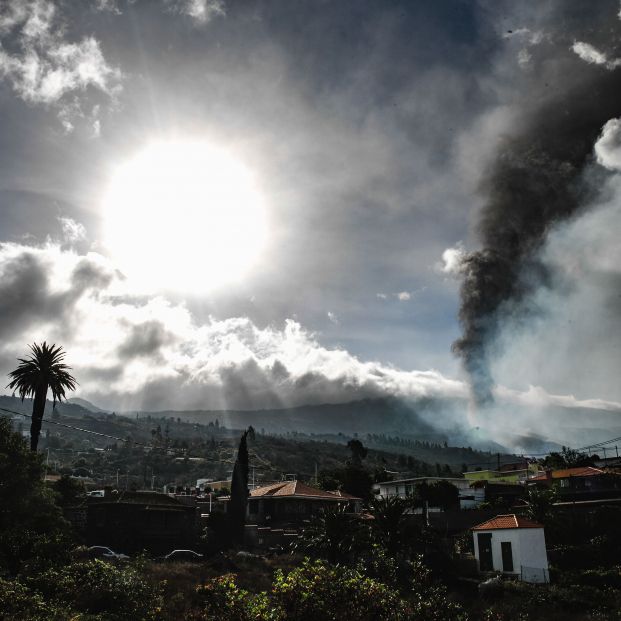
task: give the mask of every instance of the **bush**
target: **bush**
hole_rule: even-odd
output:
[[[65,621],[73,616],[72,612],[63,605],[53,605],[43,599],[41,595],[32,591],[25,585],[17,580],[7,580],[0,578],[0,618],[15,621]]]
[[[100,560],[77,562],[58,569],[50,569],[39,576],[29,579],[28,583],[34,591],[53,603],[62,603],[77,611],[96,615],[105,614],[105,619],[111,621],[129,620],[133,621],[154,619],[160,610],[161,600],[160,593],[144,580],[136,568],[129,566],[121,568]]]
[[[197,588],[197,593],[202,603],[202,610],[195,615],[191,615],[185,619],[212,621],[216,619],[220,621],[284,621],[283,611],[272,605],[266,593],[252,594],[237,585],[236,576],[232,574],[227,574],[210,580]]]
[[[412,604],[400,597],[397,591],[365,575],[360,570],[337,566],[330,566],[320,561],[313,562],[306,560],[302,565],[285,576],[282,571],[277,571],[272,593],[274,598],[285,613],[285,619],[293,621],[313,621],[319,619],[330,621],[392,621],[424,619],[431,619],[427,612],[425,603],[417,598]]]
[[[428,574],[414,564],[411,575],[418,573],[419,580],[405,598],[395,589],[366,575],[362,570],[306,559],[303,564],[286,574],[278,569],[270,593],[252,594],[238,586],[235,575],[229,574],[208,581],[196,590],[202,601],[201,611],[185,619],[231,621],[443,621],[464,617],[459,608],[447,601],[444,589],[428,584]]]

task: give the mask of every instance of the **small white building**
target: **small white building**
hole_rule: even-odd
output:
[[[453,485],[458,489],[460,509],[474,508],[479,503],[475,498],[475,491],[470,487],[471,482],[464,478],[450,477],[417,477],[390,481],[386,481],[375,484],[378,490],[378,495],[383,498],[398,496],[402,498],[408,498],[415,494],[416,485],[426,483],[430,485],[441,481],[445,481]],[[429,506],[429,512],[437,512],[442,510],[438,507]],[[484,490],[481,497],[484,501]]]
[[[474,540],[474,547],[477,563],[481,572],[499,571],[505,574],[514,576],[523,581],[536,583],[549,582],[548,564],[543,525],[523,517],[513,514],[497,516],[472,528]]]

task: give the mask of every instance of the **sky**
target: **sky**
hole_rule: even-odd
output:
[[[484,181],[506,150],[504,139],[521,133],[529,114],[553,100],[561,117],[566,99],[587,91],[589,82],[621,71],[619,2],[553,2],[281,0],[2,0],[0,14],[0,373],[8,372],[33,341],[62,343],[80,386],[78,394],[110,409],[164,409],[255,408],[344,401],[377,396],[468,398],[471,377],[451,348],[462,333],[459,317],[465,258],[485,246],[480,224],[491,194]],[[509,298],[496,313],[494,334],[486,336],[486,358],[497,395],[536,402],[621,409],[621,385],[618,381],[621,258],[614,234],[620,224],[620,109],[597,128],[579,182],[595,179],[601,191],[585,195],[571,216],[550,220],[530,253],[555,275],[552,284],[532,286],[517,304]]]

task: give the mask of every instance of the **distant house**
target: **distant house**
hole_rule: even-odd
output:
[[[480,480],[472,482],[470,487],[475,506],[480,506],[483,502],[492,503],[501,503],[507,506],[511,506],[519,502],[525,494],[526,490],[524,486],[509,482],[491,479],[493,480]]]
[[[353,513],[360,512],[362,502],[360,498],[338,491],[326,491],[295,480],[275,483],[257,488],[251,491],[248,500],[248,521],[257,524],[292,523],[300,523],[326,509],[341,507]]]
[[[549,582],[548,563],[543,525],[515,514],[497,516],[472,528],[475,554],[479,569],[482,573],[497,571],[510,575],[527,582]]]
[[[133,552],[144,549],[156,553],[169,551],[173,549],[190,547],[195,544],[197,525],[196,508],[185,505],[168,495],[155,492],[139,491],[123,491],[117,494],[109,493],[102,498],[88,498],[87,541],[89,545],[101,545],[110,547],[116,551]]]
[[[554,470],[549,470],[527,480],[527,485],[538,485],[555,488],[559,495],[559,500],[574,501],[616,498],[621,497],[621,475],[614,472],[607,472],[598,468],[588,466]]]
[[[403,498],[412,497],[415,493],[416,486],[425,483],[429,485],[442,481],[452,484],[458,489],[459,497],[459,504],[462,509],[476,507],[478,503],[473,492],[470,488],[470,481],[463,478],[451,477],[417,477],[412,478],[381,482],[376,484],[380,497],[385,498],[396,496]],[[429,512],[435,512],[443,510],[439,507],[429,506]]]
[[[482,480],[518,484],[524,482],[531,475],[535,472],[534,467],[512,468],[508,465],[496,470],[475,470],[462,473],[464,478],[471,482]]]

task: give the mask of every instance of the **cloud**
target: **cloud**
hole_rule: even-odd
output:
[[[0,247],[0,293],[1,359],[22,355],[26,343],[43,339],[64,344],[81,385],[81,394],[92,397],[111,407],[141,407],[147,404],[160,409],[174,407],[263,407],[344,400],[390,394],[417,398],[465,394],[463,383],[443,377],[436,371],[403,371],[370,361],[362,361],[345,350],[325,348],[296,321],[286,320],[283,325],[260,328],[246,317],[212,318],[200,323],[182,304],[174,304],[160,297],[137,299],[126,294],[114,268],[105,257],[92,253],[81,255],[52,244],[38,247],[3,243]]]
[[[161,409],[258,408],[347,401],[368,397],[395,396],[416,400],[465,401],[469,392],[464,382],[448,378],[436,371],[407,371],[373,361],[363,361],[344,349],[323,347],[315,335],[293,320],[261,328],[247,317],[211,318],[201,322],[182,304],[175,304],[161,297],[139,298],[127,294],[114,266],[103,256],[93,253],[82,255],[53,244],[38,246],[0,244],[0,372],[5,374],[29,343],[43,339],[65,345],[69,361],[80,383],[79,394],[112,409]],[[539,401],[567,406],[613,409],[617,404],[548,395],[539,389]],[[516,403],[524,403],[529,395],[499,387],[500,395]]]
[[[81,102],[77,95],[83,96],[89,90],[97,91],[111,98],[115,98],[121,88],[122,72],[106,62],[98,40],[91,36],[85,37],[75,43],[67,40],[55,5],[48,0],[10,0],[4,6],[0,15],[0,78],[9,81],[15,93],[26,102],[56,107],[64,127],[68,132],[73,129],[72,118],[80,115]],[[69,95],[74,95],[73,100],[66,100]]]
[[[439,271],[445,274],[456,276],[460,275],[463,271],[463,262],[466,256],[466,253],[461,242],[458,242],[455,246],[445,249],[442,254],[442,262],[436,265],[436,266]]]
[[[164,0],[171,11],[191,17],[196,22],[202,25],[207,23],[216,17],[220,17],[226,15],[226,9],[224,0]]]
[[[405,291],[401,291],[396,294],[396,298],[397,297],[399,301],[408,301],[411,299],[411,295],[409,292]]]
[[[82,224],[69,217],[59,217],[58,219],[61,226],[63,239],[68,244],[73,244],[76,242],[86,240],[86,229]]]
[[[574,42],[574,43],[571,49],[583,60],[588,63],[605,66],[607,69],[612,70],[621,64],[621,59],[615,59],[609,60],[606,54],[598,50],[590,44],[583,42]]]
[[[118,5],[118,0],[95,0],[95,9],[98,11],[107,12],[119,15],[122,13]]]
[[[336,325],[338,325],[339,321],[337,315],[334,313],[328,310],[327,315],[330,322]]]
[[[610,119],[602,129],[601,135],[597,141],[594,148],[598,163],[610,170],[621,171],[621,119]]]

